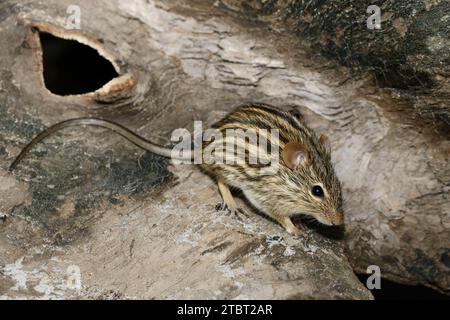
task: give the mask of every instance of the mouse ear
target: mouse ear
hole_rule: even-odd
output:
[[[324,146],[325,150],[329,153],[331,152],[331,143],[327,135],[326,135],[322,133],[319,138],[319,142]]]
[[[288,142],[285,146],[282,152],[282,158],[287,167],[293,170],[300,166],[303,166],[307,164],[309,160],[309,154],[308,150],[306,146],[297,142]]]

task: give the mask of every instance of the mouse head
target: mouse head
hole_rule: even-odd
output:
[[[326,225],[341,225],[344,221],[342,210],[342,200],[340,183],[335,174],[331,161],[329,140],[325,135],[321,135],[318,139],[313,133],[308,142],[302,142],[292,141],[286,144],[283,149],[281,155],[285,165],[284,172],[289,182],[291,182],[291,189],[295,195],[295,213],[306,214],[313,217],[320,222]]]

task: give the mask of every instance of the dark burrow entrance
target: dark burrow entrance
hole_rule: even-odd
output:
[[[381,289],[376,289],[370,290],[376,300],[444,300],[450,300],[450,296],[444,295],[437,291],[427,287],[418,285],[405,285],[398,283],[382,278],[381,281]],[[357,274],[360,281],[366,286],[367,279],[371,274]]]
[[[98,90],[111,80],[117,77],[118,74],[111,62],[100,55],[98,51],[91,47],[74,40],[68,40],[57,37],[47,33],[34,30],[39,33],[42,50],[43,62],[43,72],[45,85],[48,90],[57,95],[73,95],[84,94]]]

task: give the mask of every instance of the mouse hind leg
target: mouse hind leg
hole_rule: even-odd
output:
[[[239,214],[241,214],[246,215],[245,211],[237,206],[237,204],[228,186],[224,181],[223,179],[219,179],[217,183],[223,202],[216,208],[219,210],[227,210],[235,215],[239,218]]]

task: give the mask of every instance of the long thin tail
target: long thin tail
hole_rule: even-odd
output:
[[[26,154],[38,143],[47,137],[60,130],[68,127],[88,125],[100,127],[109,129],[117,133],[140,148],[168,158],[172,157],[172,149],[158,145],[140,136],[123,126],[119,124],[109,120],[94,118],[75,118],[58,123],[48,128],[37,136],[23,149],[10,166],[9,171],[13,171]],[[192,157],[186,158],[181,156],[176,159],[183,160],[190,160]]]

